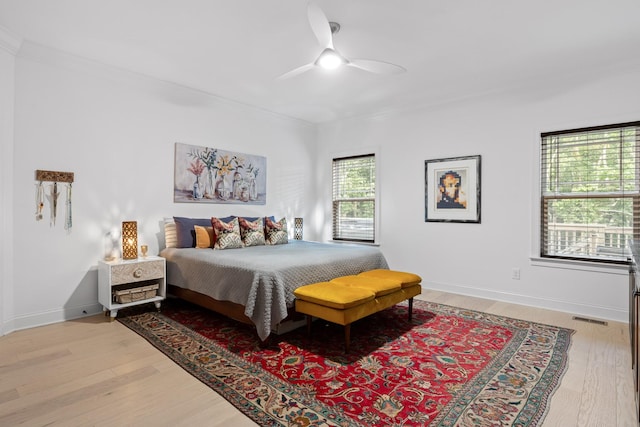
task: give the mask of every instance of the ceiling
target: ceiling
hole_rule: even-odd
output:
[[[640,68],[640,0],[556,0],[552,1],[476,0],[315,0],[328,18],[343,27],[334,38],[335,47],[346,57],[382,60],[403,66],[408,72],[397,75],[376,75],[349,66],[332,72],[315,69],[289,79],[277,80],[282,73],[315,60],[321,50],[307,19],[307,0],[0,0],[0,26],[28,41],[280,114],[314,123],[444,103],[473,96],[520,87],[552,86],[585,75]]]

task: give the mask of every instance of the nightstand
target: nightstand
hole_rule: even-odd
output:
[[[114,320],[119,309],[136,305],[153,302],[159,311],[161,302],[166,296],[166,266],[164,258],[156,256],[148,256],[131,260],[99,261],[98,270],[98,298],[106,315],[110,315],[110,321]]]

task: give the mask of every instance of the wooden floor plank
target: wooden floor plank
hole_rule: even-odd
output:
[[[0,415],[0,425],[15,425],[23,423],[33,419],[37,421],[37,418],[48,417],[59,411],[67,412],[67,407],[73,404],[94,398],[95,396],[111,392],[115,389],[132,383],[157,372],[153,367],[145,367],[127,374],[116,376],[106,380],[62,394],[45,401],[37,402],[23,407],[8,414]]]
[[[11,401],[16,400],[20,397],[19,392],[15,389],[6,389],[8,390],[0,391],[0,404]]]

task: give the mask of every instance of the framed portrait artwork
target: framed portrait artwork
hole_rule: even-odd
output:
[[[429,160],[425,160],[425,222],[455,222],[480,223],[480,185],[481,155]]]

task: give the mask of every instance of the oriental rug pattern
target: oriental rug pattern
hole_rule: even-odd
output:
[[[260,426],[280,426],[537,426],[542,422],[550,399],[565,371],[572,330],[433,303],[415,299],[412,322],[407,321],[407,304],[401,304],[354,323],[351,332],[351,351],[345,355],[342,327],[319,321],[314,322],[312,338],[308,337],[304,327],[280,336],[272,336],[267,345],[261,345],[253,329],[201,308],[176,300],[169,300],[161,312],[120,311],[119,320],[143,337],[194,376],[217,392]]]

